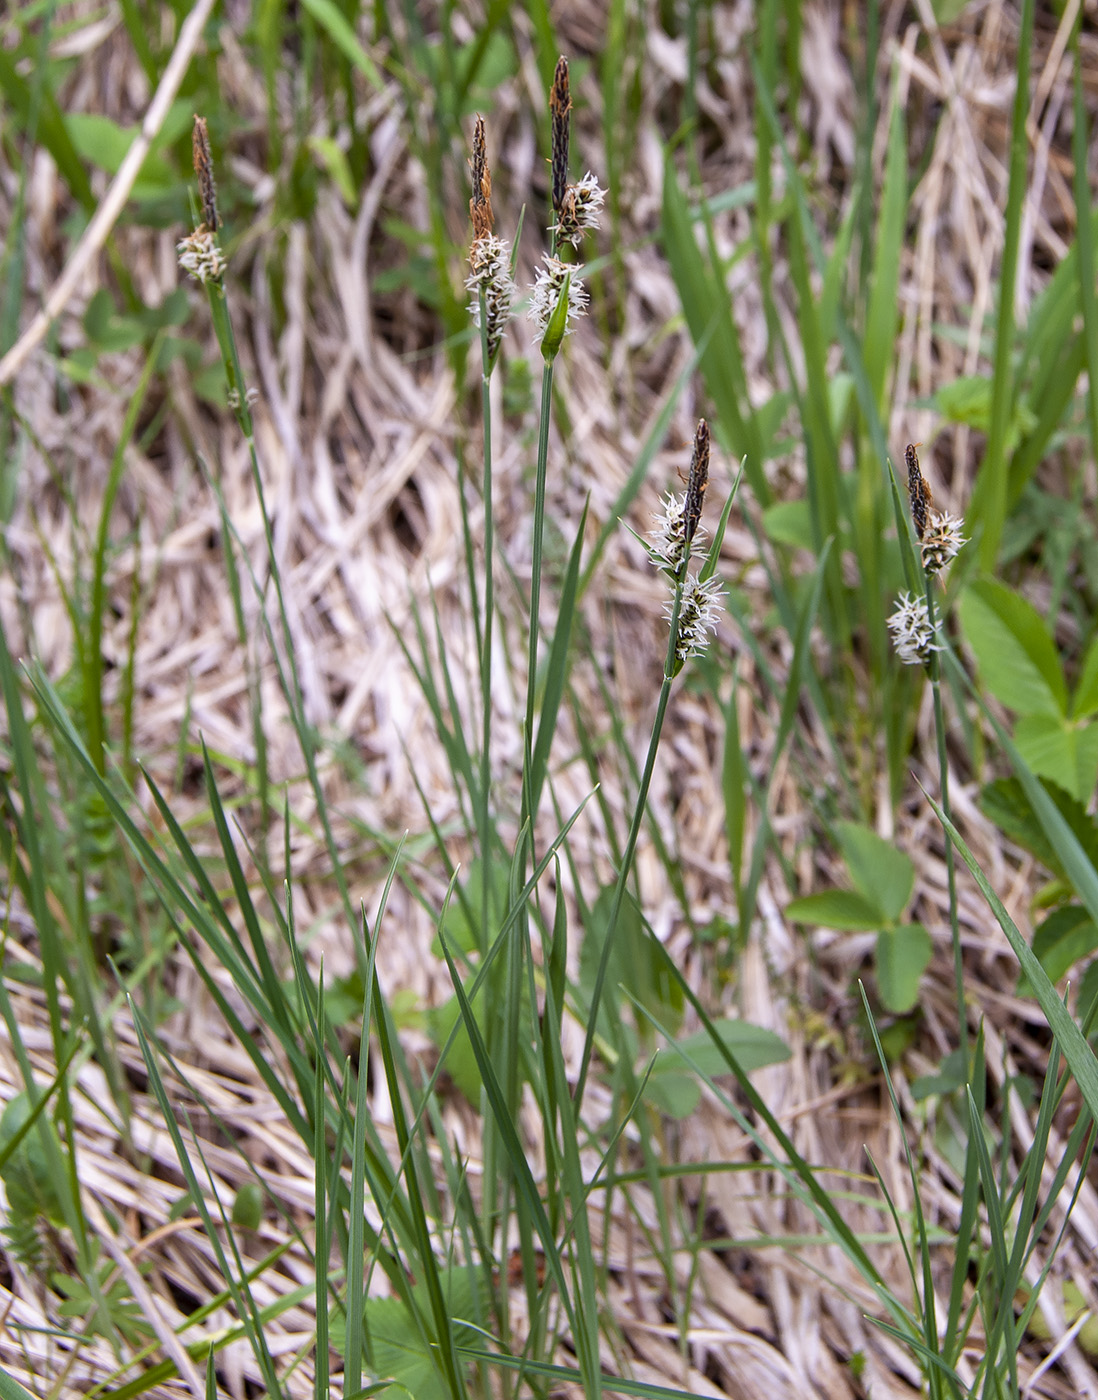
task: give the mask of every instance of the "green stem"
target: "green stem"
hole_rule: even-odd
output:
[[[615,930],[639,837],[675,670],[680,615],[689,557],[681,565],[674,597],[663,679],[644,767],[635,803],[633,816],[615,888],[591,999],[582,1060],[573,1098],[577,1108],[581,1104],[593,1049],[602,993],[608,969]]]
[[[965,1000],[963,958],[959,929],[954,853],[952,840],[947,830],[945,834],[945,850],[958,1017],[958,1037],[966,1081],[969,1070],[967,1018]],[[941,668],[937,652],[932,652],[930,660],[930,678],[933,695],[941,803],[948,818],[952,821],[949,791],[945,724],[941,693]],[[937,630],[931,577],[924,574],[928,617],[933,637]]]
[[[482,641],[480,652],[482,714],[482,732],[479,807],[479,843],[482,869],[481,946],[486,951],[490,941],[488,929],[489,909],[490,814],[491,678],[493,642],[494,588],[494,534],[490,381],[492,366],[489,359],[487,333],[487,312],[484,289],[481,285],[478,292],[482,363],[483,477],[482,493],[484,514],[484,603]]]

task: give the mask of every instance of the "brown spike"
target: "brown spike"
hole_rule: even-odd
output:
[[[568,60],[562,55],[558,60],[550,97],[551,135],[552,202],[554,210],[559,214],[563,205],[568,184],[570,117],[571,104],[569,84]]]
[[[685,540],[688,548],[699,526],[708,479],[710,450],[710,432],[706,420],[700,419],[697,427],[683,511]]]
[[[208,129],[205,119],[195,114],[192,141],[194,169],[198,180],[205,227],[211,232],[216,232],[219,222]]]
[[[470,201],[470,211],[473,224],[473,244],[492,232],[494,218],[491,201],[491,174],[487,163],[486,150],[485,125],[483,119],[478,115],[474,129],[473,152],[470,163],[472,170],[472,197]]]
[[[933,502],[932,492],[921,472],[916,449],[919,444],[908,444],[905,451],[905,459],[908,471],[908,484],[911,513],[917,536],[921,541],[924,537],[928,521],[928,510]]]

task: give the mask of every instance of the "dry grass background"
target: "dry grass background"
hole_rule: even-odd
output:
[[[242,138],[220,180],[250,190],[258,213],[250,226],[230,229],[229,297],[256,402],[257,439],[309,719],[332,741],[323,775],[360,898],[374,908],[387,855],[372,833],[424,832],[417,782],[444,828],[457,802],[427,708],[394,636],[434,594],[448,645],[473,654],[464,589],[457,460],[478,447],[474,378],[455,383],[437,323],[406,287],[378,291],[379,276],[408,258],[387,220],[425,227],[432,193],[410,150],[397,86],[369,100],[372,174],[355,214],[325,185],[312,222],[272,228],[268,177]],[[793,1057],[756,1080],[806,1159],[835,1167],[835,1187],[865,1195],[850,1217],[869,1232],[889,1228],[865,1162],[868,1145],[900,1209],[911,1203],[902,1139],[857,1025],[855,978],[870,951],[866,937],[819,932],[810,942],[782,918],[788,898],[839,878],[817,846],[806,791],[827,781],[827,752],[806,716],[794,751],[770,771],[777,714],[752,700],[753,659],[726,618],[715,644],[740,658],[743,742],[798,886],[772,861],[760,885],[759,916],[734,977],[694,942],[647,838],[638,865],[647,914],[701,993],[787,1038]],[[252,758],[245,670],[223,571],[216,506],[200,464],[217,477],[242,540],[262,568],[263,532],[245,449],[230,415],[213,413],[177,362],[150,442],[129,451],[116,513],[105,648],[118,686],[138,603],[134,750],[168,789],[181,818],[202,809],[194,756],[198,736],[230,763]],[[926,161],[902,272],[902,344],[888,441],[934,441],[928,472],[939,503],[961,512],[983,444],[962,428],[935,437],[934,387],[979,367],[1001,246],[1017,16],[1013,5],[977,0],[941,30],[923,1],[882,6],[880,95],[894,77],[909,119],[912,164]],[[687,1352],[680,1351],[661,1276],[620,1199],[609,1227],[616,1317],[634,1375],[715,1396],[907,1397],[919,1392],[914,1362],[863,1317],[877,1306],[836,1250],[751,1247],[750,1238],[810,1232],[814,1226],[764,1171],[685,1181],[679,1222],[740,1243],[701,1255]],[[550,450],[550,529],[570,538],[589,492],[593,532],[600,527],[691,353],[674,286],[657,244],[665,121],[686,77],[686,49],[653,25],[644,51],[640,119],[622,192],[621,261],[604,273],[612,292],[569,340],[557,379],[561,407]],[[72,636],[60,585],[81,571],[139,364],[136,354],[105,356],[88,384],[61,383],[52,357],[36,352],[13,380],[14,403],[35,437],[21,457],[0,600],[7,634],[58,678],[73,662]],[[112,1252],[157,1261],[143,1287],[165,1327],[217,1286],[212,1258],[194,1219],[169,1219],[180,1181],[126,1016],[118,1015],[118,1047],[133,1076],[137,1163],[122,1158],[93,1064],[81,1070],[82,1191]],[[304,1226],[312,1206],[311,1165],[227,1035],[187,962],[169,967],[178,1007],[162,1030],[179,1066],[179,1101],[194,1103],[184,1077],[236,1131],[235,1148],[203,1110],[210,1165],[230,1196],[248,1158]],[[623,529],[614,534],[582,614],[586,656],[575,677],[587,721],[606,727],[596,675],[609,676],[624,724],[644,749],[664,650],[663,592],[642,551]],[[721,720],[686,685],[675,696],[651,800],[652,818],[679,856],[695,924],[731,910],[720,786]],[[1038,6],[1030,179],[1017,298],[1026,307],[1073,238],[1066,15]],[[805,6],[802,100],[820,224],[834,229],[853,183],[857,6]],[[948,906],[941,834],[913,779],[934,788],[930,706],[920,716],[909,795],[894,834],[884,792],[878,822],[918,863],[917,910],[936,943],[908,1074],[930,1071],[952,1047]],[[294,896],[312,961],[336,975],[352,968],[350,944],[273,668],[265,664],[263,694],[274,779],[291,784]],[[754,177],[748,0],[711,6],[712,50],[697,93],[705,189],[720,193]],[[1045,1071],[1046,1023],[1013,994],[1014,961],[976,889],[962,877],[960,903],[972,1025],[985,1016],[990,1077]],[[547,175],[529,112],[544,103],[530,37],[519,79],[498,90],[488,120],[497,222],[505,234],[527,206],[519,282],[530,282]],[[1084,1186],[1040,1307],[1057,1351],[1036,1340],[1019,1359],[1027,1395],[1098,1395],[1098,1373],[1064,1315],[1059,1280],[1073,1278],[1092,1308],[1098,1197]],[[66,108],[139,122],[150,96],[116,12],[73,5]],[[63,1337],[29,1341],[11,1325],[43,1319],[38,1285],[11,1264],[0,1274],[0,1352],[14,1375],[51,1377],[72,1394],[114,1369],[107,1346],[74,1363]],[[406,887],[395,888],[378,957],[384,987],[434,1005],[450,992],[445,968],[430,953],[434,925]],[[522,588],[528,570],[533,418],[513,405],[497,443],[497,531]],[[575,81],[574,169],[602,169],[600,91],[582,60],[603,44],[603,11],[567,0],[553,12]],[[976,775],[961,766],[950,777],[958,824],[1023,931],[1040,871],[1000,841],[974,805]],[[33,167],[27,216],[27,306],[39,303],[64,266],[67,196],[47,157]],[[914,1103],[898,1080],[932,1223],[948,1235],[957,1223],[959,1179],[943,1152],[934,1109]],[[146,302],[156,305],[177,283],[176,230],[119,224],[112,243]],[[751,1147],[708,1094],[695,1116],[666,1131],[681,1160],[752,1160]],[[721,568],[747,595],[777,674],[790,663],[782,640],[763,630],[769,602],[751,535],[734,513]],[[766,359],[762,306],[749,261],[730,272],[752,394],[760,402],[778,388]],[[638,530],[682,463],[703,403],[693,385],[682,395],[632,521]],[[220,72],[224,102],[261,133],[267,100],[236,39],[227,5]],[[512,667],[500,665],[495,690],[500,791],[521,767]],[[111,267],[101,258],[56,323],[59,352],[82,344],[81,312]],[[567,811],[589,787],[565,721],[558,737],[557,793]],[[22,988],[19,1014],[42,1074],[50,1073],[42,1000]],[[583,817],[584,878],[607,879],[610,859],[594,806]],[[307,1303],[278,1319],[271,1347],[287,1358],[310,1337]],[[251,1353],[236,1343],[220,1375],[229,1394],[255,1394]],[[440,901],[446,882],[412,836],[408,874]],[[476,1156],[477,1123],[455,1093],[446,1118],[462,1149]],[[307,1278],[303,1255],[292,1247],[262,1286],[292,1288]],[[750,235],[747,212],[719,214],[717,236],[726,254]],[[35,934],[15,910],[9,957],[35,960]],[[880,1245],[877,1262],[903,1297],[906,1272],[897,1246]],[[1084,27],[1090,109],[1098,108],[1098,40]],[[521,656],[518,600],[503,583],[508,649]],[[796,445],[774,477],[800,495],[805,463]],[[538,359],[527,325],[516,320],[503,354]],[[462,241],[467,193],[446,194],[452,235]],[[0,218],[10,218],[15,185],[0,156]],[[256,1259],[286,1234],[269,1219],[255,1236]],[[14,1064],[0,1045],[0,1095],[20,1087]],[[787,269],[777,262],[775,298],[792,323]],[[269,269],[279,264],[285,303],[272,314]],[[291,1386],[307,1394],[312,1370],[306,1355]],[[196,293],[191,332],[204,337],[205,309]],[[632,1208],[642,1220],[655,1209],[639,1187]],[[429,1055],[430,1041],[410,1030],[408,1050]],[[156,1393],[185,1393],[188,1372]],[[182,731],[192,757],[177,771]]]

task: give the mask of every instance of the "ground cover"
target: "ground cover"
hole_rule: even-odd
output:
[[[1077,1395],[1098,1393],[1092,1260],[1098,1225],[1091,1153],[1098,1078],[1090,1036],[1098,998],[1098,701],[1094,231],[1097,44],[1087,6],[1038,4],[569,6],[120,4],[16,6],[0,21],[2,620],[4,952],[0,1176],[6,1192],[0,1387],[7,1394],[408,1395]]]

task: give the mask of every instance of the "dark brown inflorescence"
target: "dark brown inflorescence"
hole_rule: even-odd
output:
[[[472,170],[472,197],[470,201],[470,210],[473,226],[473,242],[477,242],[492,232],[494,221],[491,199],[491,174],[487,163],[486,150],[485,123],[479,115],[475,123],[472,158],[470,162]]]
[[[205,119],[195,114],[192,142],[193,148],[193,165],[199,184],[204,226],[212,233],[217,232],[219,221],[208,129]]]
[[[915,444],[908,444],[904,454],[908,472],[908,488],[913,521],[918,538],[923,540],[928,522],[928,511],[933,502],[931,490],[921,472]]]
[[[700,419],[697,427],[683,511],[685,541],[688,548],[699,526],[708,479],[710,450],[710,433],[706,419]]]
[[[558,60],[550,97],[551,135],[552,204],[555,211],[559,214],[564,204],[568,185],[569,142],[571,100],[570,96],[568,62],[562,55]]]

